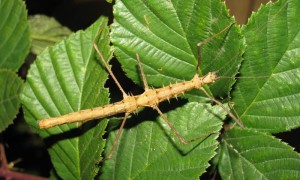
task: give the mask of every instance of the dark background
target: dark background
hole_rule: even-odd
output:
[[[33,134],[23,119],[23,115],[21,111],[20,112],[17,119],[7,130],[0,135],[0,139],[5,148],[8,162],[19,161],[14,167],[21,171],[31,174],[35,174],[40,176],[49,177],[52,166],[50,159],[42,139],[40,139],[38,135]],[[105,0],[25,0],[29,15],[42,14],[54,17],[62,24],[74,31],[86,28],[94,22],[100,15],[104,15],[110,17],[110,22],[112,22],[112,4],[107,3]],[[265,3],[269,0],[227,0],[226,2],[231,14],[235,16],[239,24],[245,24],[247,21],[253,10],[255,10],[259,7],[261,3]],[[300,152],[300,145],[297,141],[297,137],[300,133],[300,129],[297,129],[291,132],[276,135],[276,136],[296,148],[296,151]],[[113,59],[113,70],[120,79],[128,81],[128,86],[125,87],[125,91],[132,91],[134,84],[123,75],[117,61]],[[107,82],[107,86],[113,86],[113,82],[111,80]],[[111,88],[111,90],[117,88]]]

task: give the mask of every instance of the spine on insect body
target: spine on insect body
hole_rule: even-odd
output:
[[[163,101],[179,96],[190,90],[195,88],[199,89],[205,84],[213,83],[216,80],[217,76],[215,72],[209,72],[207,75],[200,78],[197,73],[193,78],[193,79],[189,81],[185,81],[173,84],[171,84],[168,86],[156,89],[151,89],[147,90],[142,94],[141,95],[136,97],[137,101],[137,106],[140,107],[148,106],[149,107],[154,106],[158,104]]]
[[[194,83],[193,85],[192,81],[186,81],[182,82],[176,83],[168,86],[156,89],[151,89],[147,90],[137,98],[137,105],[142,107],[143,106],[148,106],[150,107],[158,104],[163,101],[168,100],[172,98],[177,97],[184,93],[185,92],[190,90],[194,88]]]
[[[138,110],[141,107],[152,107],[156,106],[161,102],[178,96],[190,90],[195,88],[199,89],[205,84],[213,83],[217,78],[216,72],[211,72],[206,75],[200,78],[197,73],[191,81],[185,81],[173,84],[171,84],[168,86],[156,89],[147,89],[143,94],[135,96],[127,96],[121,101],[103,106],[79,111],[57,117],[49,118],[44,119],[38,122],[39,128],[48,128],[63,124],[69,123],[80,122],[103,118],[108,117],[121,113],[131,113]]]

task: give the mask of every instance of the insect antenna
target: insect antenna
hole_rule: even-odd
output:
[[[243,77],[239,77],[225,76],[218,76],[217,79],[251,79],[264,78],[268,78],[271,76],[253,76]]]
[[[200,72],[199,74],[199,69],[201,62],[201,47],[216,37],[221,34],[225,31],[231,28],[235,23],[233,23],[235,22],[231,23],[223,29],[217,33],[210,37],[198,43],[197,44],[197,57],[198,63],[197,61],[196,71],[199,76]]]

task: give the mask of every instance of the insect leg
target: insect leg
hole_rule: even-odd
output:
[[[111,158],[117,145],[118,141],[120,137],[124,126],[128,116],[129,116],[129,113],[125,113],[124,119],[123,120],[119,129],[115,140],[114,141],[112,148],[109,153],[109,154],[105,160],[107,160]]]
[[[145,90],[148,90],[149,88],[145,75],[142,67],[140,59],[138,54],[136,52],[136,58],[138,62],[139,68],[141,73],[142,79],[144,86]]]
[[[190,143],[186,140],[185,139],[176,129],[172,124],[167,118],[160,110],[157,106],[153,106],[154,109],[157,110],[157,111],[163,119],[169,126],[180,140],[183,144],[187,144]]]
[[[214,102],[219,105],[222,109],[224,109],[231,118],[242,128],[244,128],[244,127],[243,123],[230,112],[221,102],[215,99],[211,96],[210,96],[206,90],[202,87],[200,88],[199,89],[205,93],[207,97],[208,97]]]
[[[234,107],[233,108],[234,104],[234,103],[230,101],[229,100],[228,104],[230,108],[233,112],[236,118],[237,117],[240,121],[241,119],[238,114]],[[230,129],[234,128],[235,124],[235,122],[230,128]]]
[[[101,61],[111,76],[118,87],[122,93],[123,94],[123,98],[127,97],[128,96],[125,92],[116,78],[110,68],[108,64],[105,60],[102,54],[99,50],[96,44],[94,42],[94,47],[96,51],[99,56]]]
[[[220,132],[210,132],[200,136],[188,141],[182,136],[172,124],[167,118],[160,110],[157,106],[152,107],[157,110],[157,111],[163,119],[169,126],[176,135],[180,140],[183,144],[188,144],[195,141],[202,139],[204,139],[210,135],[213,134],[217,134]]]

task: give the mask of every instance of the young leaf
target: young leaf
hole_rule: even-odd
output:
[[[21,88],[23,84],[22,80],[13,72],[9,70],[6,70],[0,69],[0,86],[1,84],[0,93],[0,120],[1,118],[0,125],[0,132],[1,132],[6,128],[7,128],[10,123],[11,125],[18,112],[20,107],[20,101],[18,97],[21,90]]]
[[[300,16],[296,13],[300,11],[300,1],[296,0],[279,0],[278,2],[269,4],[263,7],[249,19],[249,23],[243,29],[246,38],[247,48],[244,57],[244,61],[241,68],[241,77],[256,77],[258,78],[242,79],[239,80],[233,93],[234,106],[247,128],[253,128],[260,131],[264,131],[273,133],[287,131],[300,126],[300,100],[300,32]]]
[[[115,48],[115,53],[125,72],[134,82],[142,82],[136,59],[136,53],[139,54],[146,77],[150,86],[159,87],[178,81],[190,80],[195,74],[198,61],[197,43],[211,37],[222,30],[224,31],[201,47],[201,55],[200,74],[204,75],[211,71],[216,71],[223,76],[235,76],[243,54],[244,42],[236,25],[224,30],[234,20],[229,16],[224,4],[217,0],[181,1],[173,1],[157,0],[153,1],[131,0],[117,0],[114,9],[115,20],[112,26],[111,38]],[[176,179],[191,178],[195,179],[203,173],[213,155],[213,147],[208,155],[201,151],[201,145],[205,146],[205,142],[197,141],[200,149],[195,150],[199,154],[180,154],[180,148],[184,148],[184,144],[178,144],[176,149],[171,149],[175,147],[171,139],[156,135],[166,131],[157,127],[155,123],[144,122],[144,123],[129,130],[128,134],[140,132],[135,138],[142,138],[138,142],[134,138],[126,138],[128,132],[124,133],[120,142],[119,152],[116,152],[116,162],[105,162],[102,179],[117,178],[132,178],[136,177],[145,178],[151,173],[159,176],[164,168],[175,171],[165,171],[163,178]],[[174,123],[180,123],[173,125],[179,129],[190,130],[208,119],[208,113],[200,113],[203,107],[197,104],[197,110],[190,117],[186,111],[179,109],[176,117],[170,115],[169,119]],[[216,96],[227,96],[234,79],[224,79],[206,88],[211,93]],[[168,148],[149,154],[153,148],[147,149],[151,147],[152,141],[142,141],[155,135],[155,143],[159,144],[163,142]],[[201,95],[197,89],[187,95],[200,102],[207,102],[207,97]],[[138,157],[156,158],[161,153],[165,157],[161,159],[154,159],[149,166],[147,161],[139,160]],[[184,163],[193,162],[190,167]],[[180,162],[184,165],[173,163],[176,161]],[[175,118],[180,116],[185,117],[180,119]],[[189,137],[196,137],[191,133]],[[164,155],[163,151],[170,152]],[[213,144],[218,143],[208,140]],[[151,120],[148,116],[145,120]],[[189,161],[188,157],[194,160]],[[200,119],[191,123],[195,119]],[[156,127],[152,132],[152,127]],[[189,122],[190,126],[185,123]],[[125,143],[133,143],[128,145]]]
[[[29,51],[30,45],[30,37],[29,28],[27,20],[27,14],[23,0],[2,0],[0,3],[0,62],[0,68],[10,69],[14,71],[17,71],[23,63]]]
[[[292,148],[269,135],[256,131],[261,131],[273,133],[285,131],[294,128],[299,127],[299,118],[300,112],[298,107],[299,81],[299,67],[300,63],[299,48],[299,26],[294,26],[292,22],[300,22],[300,19],[295,12],[299,11],[299,1],[293,0],[281,0],[273,4],[269,4],[263,7],[249,19],[249,23],[243,29],[246,39],[247,46],[241,70],[241,77],[257,77],[239,80],[233,93],[233,100],[237,111],[244,123],[246,128],[250,128],[252,130],[238,130],[226,132],[222,144],[219,156],[219,171],[223,179],[299,179],[300,175],[300,156]]]
[[[218,0],[197,0],[173,1],[157,0],[153,1],[131,0],[117,0],[114,9],[115,22],[112,25],[112,30],[111,35],[112,41],[115,46],[115,53],[123,68],[127,75],[136,82],[141,82],[141,77],[137,65],[132,65],[137,63],[135,54],[138,53],[149,84],[155,87],[161,87],[177,81],[189,80],[195,75],[198,56],[197,53],[197,43],[201,42],[219,32],[229,25],[233,20],[229,16],[224,4]],[[216,71],[220,74],[226,76],[234,76],[237,72],[238,66],[240,63],[244,45],[237,26],[233,26],[210,41],[206,43],[201,48],[201,56],[200,73],[204,75],[211,71]],[[224,79],[213,84],[209,89],[216,96],[226,96],[231,86],[234,82],[233,79]]]
[[[34,16],[29,17],[29,22],[31,29],[31,37],[33,42],[32,43],[31,51],[36,54],[38,54],[44,49],[48,46],[52,45],[55,43],[60,41],[73,32],[67,28],[63,26],[53,18],[45,16],[46,15],[36,15]]]
[[[119,143],[118,147],[115,151],[112,159],[105,161],[103,167],[100,179],[197,179],[205,170],[209,166],[208,162],[215,154],[218,143],[216,139],[222,126],[222,120],[226,114],[220,107],[191,102],[166,114],[166,115],[177,129],[188,141],[200,136],[202,137],[187,145],[183,145],[174,134],[167,124],[160,118],[158,122],[149,120],[134,124],[138,127],[127,129],[125,128]],[[108,143],[108,146],[105,151],[107,153],[111,150],[113,142],[117,134],[111,132]],[[142,117],[145,112],[141,112],[138,116],[130,119],[127,121],[137,121]],[[205,116],[207,118],[201,118]]]
[[[269,135],[251,130],[240,130],[236,129],[226,133],[221,145],[221,156],[219,159],[219,172],[223,179],[299,179],[300,175],[300,155],[291,148],[291,147],[277,139]]]
[[[107,122],[107,120],[89,122],[82,124],[73,124],[63,125],[45,130],[45,129],[40,130],[37,126],[37,120],[49,117],[54,117],[58,116],[82,109],[90,108],[108,103],[108,90],[104,88],[104,83],[107,78],[107,74],[96,58],[93,47],[93,43],[96,42],[104,56],[107,60],[111,58],[111,51],[109,46],[109,42],[107,22],[107,18],[101,18],[86,30],[77,32],[68,38],[56,44],[52,47],[46,48],[37,58],[34,64],[32,65],[28,75],[26,85],[22,93],[21,98],[24,108],[26,121],[44,138],[49,147],[49,151],[52,162],[59,176],[63,179],[92,179],[98,171],[97,163],[101,160],[101,154],[105,142],[102,138]]]

